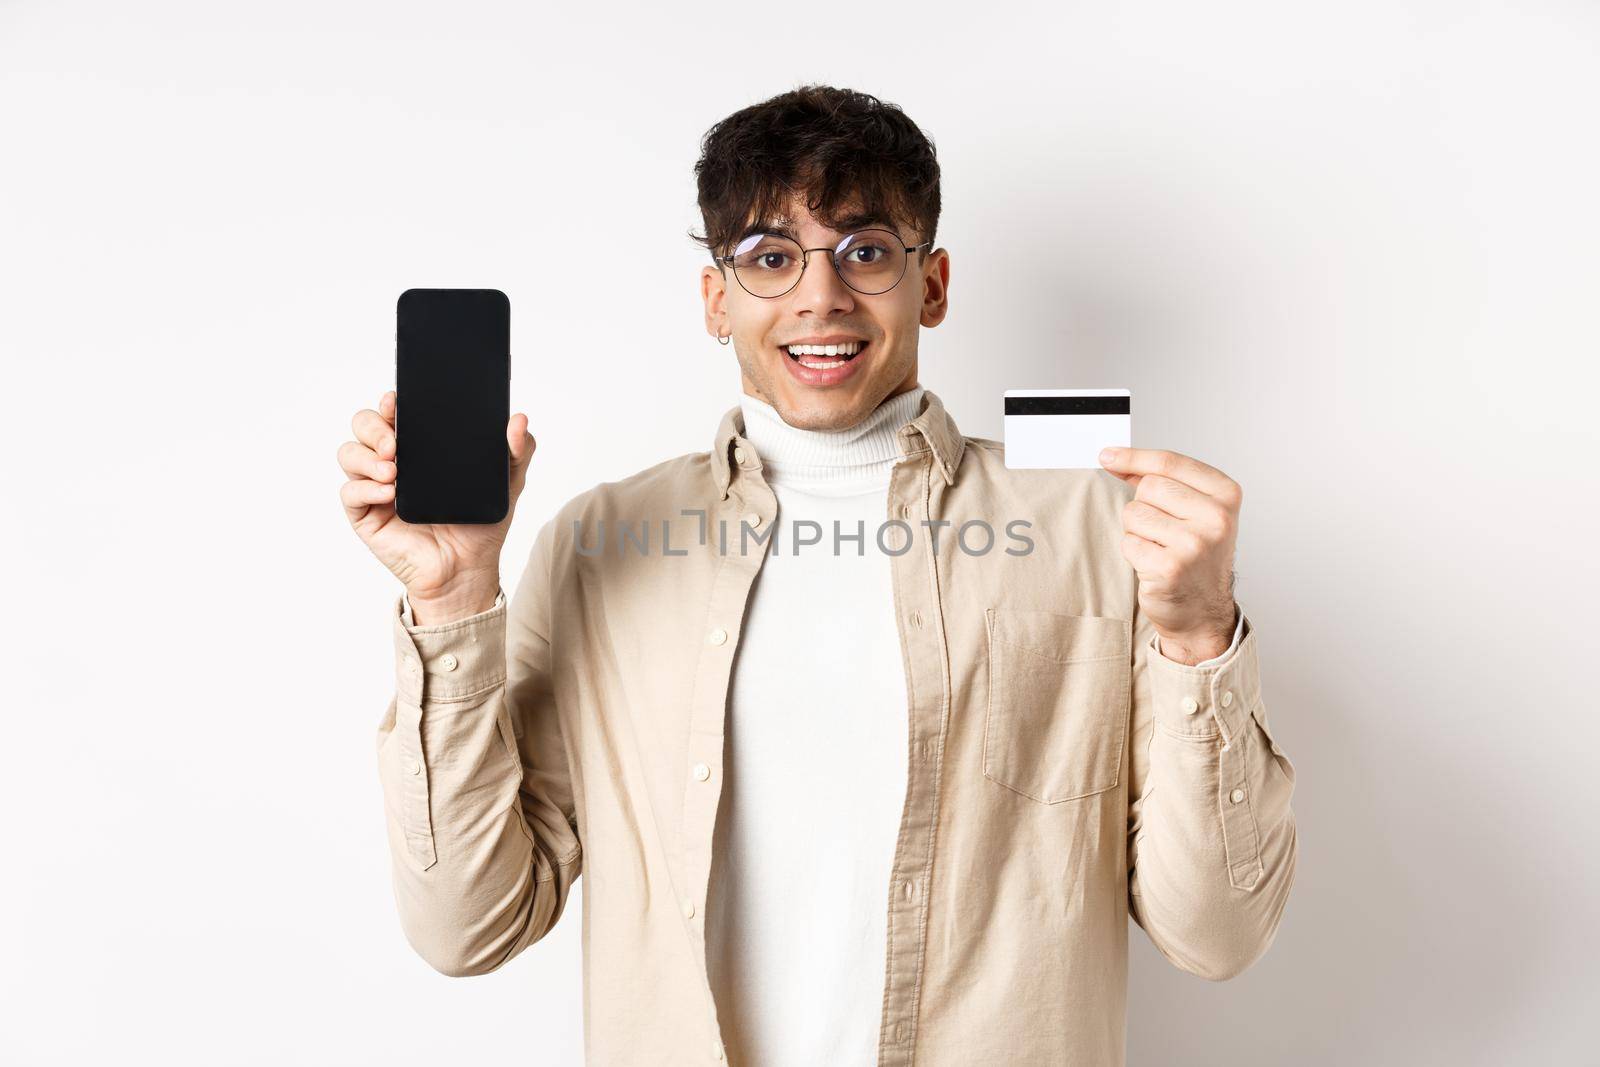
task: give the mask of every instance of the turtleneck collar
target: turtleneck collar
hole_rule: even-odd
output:
[[[896,439],[897,431],[916,417],[922,406],[924,387],[919,386],[887,399],[856,425],[840,430],[808,430],[789,426],[769,403],[746,394],[739,396],[744,422],[744,434],[758,453],[769,483],[824,496],[852,495],[886,488],[900,455]]]

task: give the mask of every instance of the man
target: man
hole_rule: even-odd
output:
[[[395,395],[358,414],[341,454],[344,505],[358,533],[407,587],[394,606],[397,690],[377,734],[400,923],[415,950],[444,974],[481,974],[498,968],[553,928],[583,872],[586,1054],[596,1064],[1122,1064],[1129,915],[1177,967],[1214,980],[1239,974],[1270,946],[1295,875],[1294,768],[1268,733],[1253,629],[1231,594],[1240,487],[1217,469],[1172,451],[1120,449],[1101,470],[1008,471],[1000,443],[962,435],[939,397],[918,383],[918,332],[946,316],[950,254],[934,244],[940,189],[932,144],[901,111],[863,94],[809,85],[737,112],[708,132],[696,174],[712,264],[701,275],[707,330],[735,350],[743,391],[705,451],[686,454],[576,496],[542,526],[511,603],[499,585],[500,527],[407,527],[393,513]],[[520,413],[507,425],[515,501],[535,446]]]

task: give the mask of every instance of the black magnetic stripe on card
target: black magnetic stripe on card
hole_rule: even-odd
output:
[[[1130,396],[1021,396],[1004,398],[1004,415],[1017,415],[1130,414]]]

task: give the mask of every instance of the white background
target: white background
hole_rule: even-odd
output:
[[[735,361],[702,330],[692,168],[704,130],[735,109],[813,79],[865,90],[904,107],[937,143],[946,205],[937,240],[952,253],[949,320],[922,335],[922,375],[969,434],[999,438],[1004,389],[1119,386],[1134,393],[1134,443],[1198,455],[1245,486],[1236,592],[1258,629],[1275,733],[1298,767],[1299,877],[1273,949],[1242,977],[1214,984],[1178,972],[1133,928],[1129,1064],[1593,1064],[1597,906],[1595,430],[1600,15],[1591,3],[1072,4],[1030,9],[808,4],[657,7],[281,3],[0,3],[0,339],[4,525],[0,1057],[11,1063],[577,1064],[582,1054],[578,904],[547,939],[495,974],[467,982],[436,975],[405,944],[393,909],[373,740],[394,684],[388,620],[399,587],[351,532],[338,504],[336,452],[355,413],[393,384],[393,300],[407,286],[502,287],[513,300],[513,410],[529,412],[540,447],[502,570],[514,582],[540,520],[577,491],[709,444],[719,416],[738,399]]]

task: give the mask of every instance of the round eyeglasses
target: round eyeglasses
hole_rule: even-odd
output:
[[[716,262],[730,264],[741,287],[754,296],[769,299],[783,296],[798,285],[812,251],[827,252],[838,275],[849,288],[864,295],[877,295],[888,291],[898,284],[905,272],[910,253],[930,246],[931,241],[908,247],[894,232],[880,228],[867,228],[848,235],[831,249],[824,247],[804,249],[795,241],[785,236],[766,233],[754,233],[743,238],[729,255],[714,258]]]

